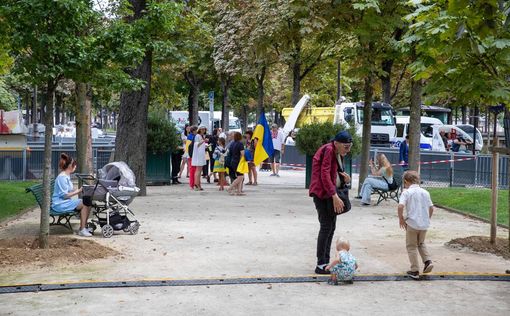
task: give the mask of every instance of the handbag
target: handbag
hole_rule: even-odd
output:
[[[384,176],[382,177],[388,185],[388,191],[392,191],[396,190],[399,186],[397,182],[395,180],[391,183],[389,183],[387,179]]]
[[[337,173],[340,179],[340,186],[336,188],[336,190],[337,194],[342,201],[344,205],[344,209],[341,213],[337,213],[335,212],[336,215],[340,215],[346,213],[350,211],[352,207],[348,194],[349,193],[349,189],[346,184],[342,175],[340,174],[345,171],[344,170],[340,165],[337,158],[336,157],[334,158],[337,163]],[[323,159],[325,149],[324,147],[321,153],[321,164]]]

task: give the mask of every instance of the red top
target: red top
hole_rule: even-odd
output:
[[[332,197],[336,192],[336,183],[338,164],[335,149],[333,142],[331,142],[320,147],[315,154],[313,158],[311,180],[309,190],[309,196],[315,196],[321,199],[326,199]]]

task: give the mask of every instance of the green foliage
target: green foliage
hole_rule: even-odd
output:
[[[164,153],[170,151],[175,151],[181,144],[180,138],[180,134],[174,124],[169,121],[164,113],[153,112],[149,114],[148,121],[147,148],[148,151],[154,153]]]
[[[88,26],[95,13],[91,9],[90,1],[83,0],[27,0],[23,1],[5,0],[0,8],[0,26],[9,35],[11,52],[15,57],[14,71],[18,74],[25,76],[25,81],[38,84],[45,84],[49,82],[54,86],[65,76],[76,71],[85,60],[87,55],[87,38],[80,36]]]
[[[0,77],[0,110],[5,110],[7,111],[12,110],[16,108],[16,100],[13,94],[9,89],[6,84],[4,80],[4,78]]]
[[[312,157],[321,146],[331,141],[337,133],[344,130],[348,130],[353,139],[353,144],[351,150],[351,155],[355,156],[360,153],[361,145],[361,139],[357,135],[354,127],[347,128],[342,125],[335,125],[330,122],[326,122],[322,123],[311,123],[300,128],[296,137],[296,145],[298,150],[302,153]]]
[[[510,70],[510,50],[508,46],[510,42],[510,29],[507,23],[509,15],[510,3],[494,0],[465,1],[459,0],[448,1],[444,0],[438,1],[418,1],[413,4],[414,12],[405,18],[411,23],[409,30],[403,42],[408,45],[415,47],[418,57],[411,67],[416,78],[422,78],[427,80],[425,91],[430,100],[437,101],[446,100],[460,104],[483,104],[506,103],[510,98],[510,84],[508,80],[508,74]]]

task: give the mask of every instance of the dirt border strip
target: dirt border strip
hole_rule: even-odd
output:
[[[490,224],[490,221],[486,219],[472,214],[466,213],[462,211],[452,208],[444,206],[434,203],[434,206],[445,210],[450,212],[465,216],[466,217],[476,220],[477,220]],[[499,223],[496,225],[502,228],[509,229],[509,226],[504,224],[499,224]]]

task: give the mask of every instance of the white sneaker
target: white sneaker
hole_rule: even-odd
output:
[[[84,237],[92,237],[92,235],[87,228],[84,228],[79,231],[78,235]]]

